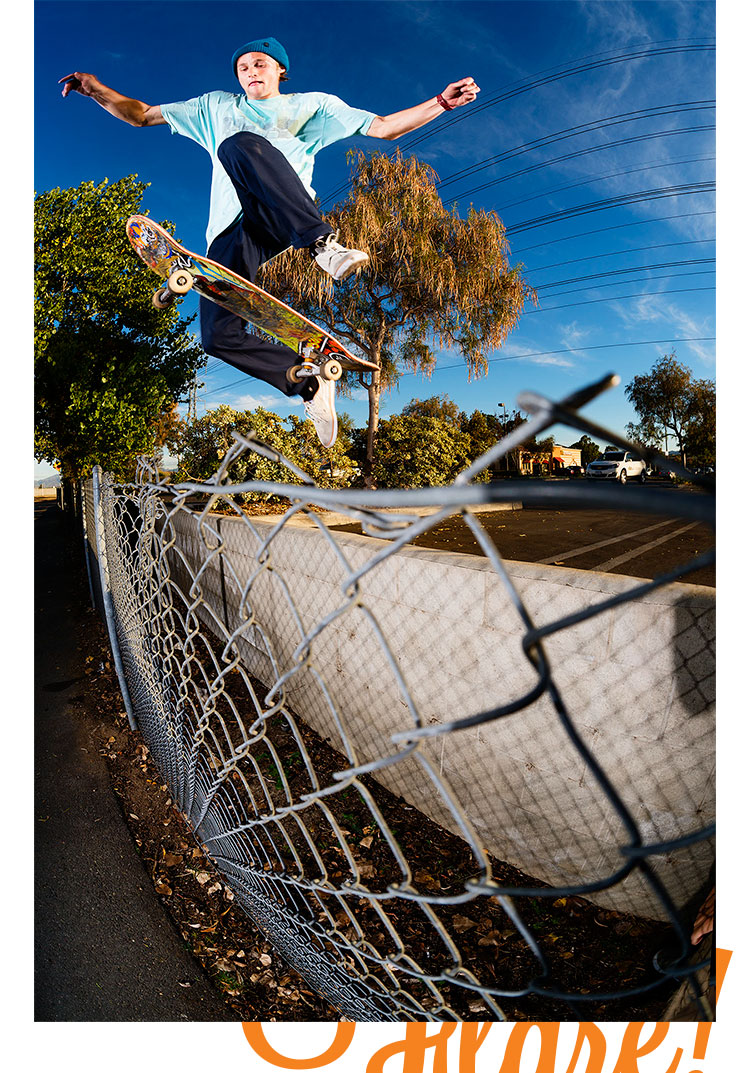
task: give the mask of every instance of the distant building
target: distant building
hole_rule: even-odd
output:
[[[581,466],[581,449],[554,444],[551,452],[534,452],[527,450],[522,450],[520,456],[520,473],[528,475],[535,475],[546,472],[552,474],[557,473],[572,465]]]

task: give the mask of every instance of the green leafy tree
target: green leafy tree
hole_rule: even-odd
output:
[[[575,449],[580,449],[581,453],[581,465],[585,468],[589,462],[593,461],[599,457],[600,449],[594,440],[589,436],[584,434],[574,443],[569,446]]]
[[[263,286],[315,320],[322,320],[334,335],[379,367],[376,372],[359,378],[368,393],[368,420],[363,468],[366,485],[375,483],[375,448],[382,392],[395,386],[403,369],[431,376],[439,348],[451,347],[465,360],[470,378],[487,373],[487,354],[500,346],[518,322],[526,301],[536,297],[521,275],[521,265],[511,267],[504,226],[495,213],[470,209],[466,219],[444,206],[437,192],[435,171],[413,158],[375,153],[368,157],[362,152],[354,154],[355,166],[349,198],[326,215],[345,243],[368,252],[371,261],[359,276],[335,285],[328,277],[311,269],[308,256],[296,250],[284,254],[265,265],[259,280]]]
[[[447,421],[439,416],[429,416],[417,413],[401,413],[381,421],[378,437],[378,449],[374,462],[373,476],[377,486],[385,488],[413,488],[427,486],[440,486],[448,484],[471,462],[471,442],[469,434],[461,429],[460,424]],[[367,430],[356,430],[355,437],[359,457],[366,456],[367,444]]]
[[[462,415],[461,427],[470,437],[470,452],[472,459],[479,457],[492,447],[504,434],[504,421],[496,415],[483,412],[477,409],[469,415]]]
[[[140,211],[145,184],[130,176],[111,183],[84,182],[75,188],[50,190],[35,196],[35,457],[60,466],[63,477],[76,479],[87,474],[96,462],[120,477],[132,477],[134,459],[140,454],[153,454],[162,443],[175,416],[175,406],[206,359],[176,307],[159,313],[150,302],[157,278],[135,255],[124,230],[127,217]]]
[[[703,379],[694,382],[691,415],[686,438],[686,453],[692,467],[716,466],[716,386],[714,381]]]
[[[226,405],[221,405],[194,421],[182,421],[177,424],[169,438],[169,446],[180,462],[175,480],[205,482],[216,474],[227,452],[234,442],[233,433],[256,438],[279,453],[312,477],[321,488],[348,487],[357,473],[356,463],[348,453],[352,436],[352,423],[347,414],[339,414],[339,435],[335,445],[329,450],[322,447],[311,423],[293,414],[285,418],[259,407],[253,411],[237,411]],[[303,482],[282,463],[266,459],[251,451],[243,453],[229,468],[226,479],[232,483],[254,480],[298,484]],[[247,501],[267,498],[264,493],[245,493],[241,498]]]
[[[486,413],[476,409],[468,418],[464,417],[462,426],[471,436],[471,455],[474,460],[523,424],[525,420],[519,411],[513,411],[509,414]],[[502,474],[509,475],[520,470],[522,447],[520,444],[494,463],[493,470]]]
[[[665,448],[664,442],[659,442],[660,435],[659,430],[652,426],[650,427],[640,424],[628,423],[625,429],[626,435],[631,442],[637,447],[649,451],[663,452]],[[612,450],[619,450],[613,447]]]
[[[448,424],[458,427],[466,420],[465,414],[461,412],[457,404],[445,394],[438,396],[434,396],[424,399],[414,399],[404,407],[401,412],[405,416],[435,418]]]
[[[634,378],[624,391],[639,417],[639,422],[628,424],[627,431],[631,438],[644,445],[660,444],[666,454],[668,437],[672,437],[676,440],[682,463],[686,464],[687,449],[692,435],[694,444],[702,443],[700,450],[703,458],[715,453],[715,386],[712,381],[696,380],[688,367],[677,361],[675,351],[659,359],[648,373]]]

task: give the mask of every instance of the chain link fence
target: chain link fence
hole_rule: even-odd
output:
[[[122,485],[96,470],[84,493],[84,535],[94,602],[107,622],[128,717],[143,736],[179,808],[244,909],[292,966],[349,1020],[660,1020],[681,987],[696,1005],[693,1019],[713,1016],[704,996],[711,954],[690,944],[692,920],[714,880],[714,591],[690,582],[690,573],[713,563],[712,551],[649,581],[504,559],[481,521],[488,509],[523,498],[524,507],[622,509],[713,525],[714,503],[709,484],[667,497],[654,488],[591,487],[585,482],[478,483],[475,476],[531,436],[562,423],[610,443],[631,446],[578,412],[611,378],[557,403],[526,393],[518,402],[531,418],[446,487],[403,491],[327,491],[262,443],[238,437],[210,483],[170,486],[144,463],[133,484]],[[449,519],[459,519],[477,543],[476,556],[428,550],[414,543]],[[286,464],[290,483],[231,482],[232,464],[251,453]],[[247,492],[291,503],[282,515],[264,516],[242,502]]]

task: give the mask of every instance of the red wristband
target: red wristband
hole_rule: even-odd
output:
[[[449,111],[454,109],[456,105],[452,105],[447,102],[440,92],[436,97],[436,101],[440,104],[442,108]]]

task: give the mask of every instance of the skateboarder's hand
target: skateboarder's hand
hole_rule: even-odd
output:
[[[475,100],[480,89],[471,76],[467,76],[459,81],[449,84],[444,91],[442,95],[448,104],[454,107],[465,105]]]
[[[74,72],[59,80],[58,84],[63,84],[62,95],[65,98],[71,91],[75,91],[85,96],[92,96],[96,90],[100,88],[101,84],[97,78],[93,75],[81,72]]]

